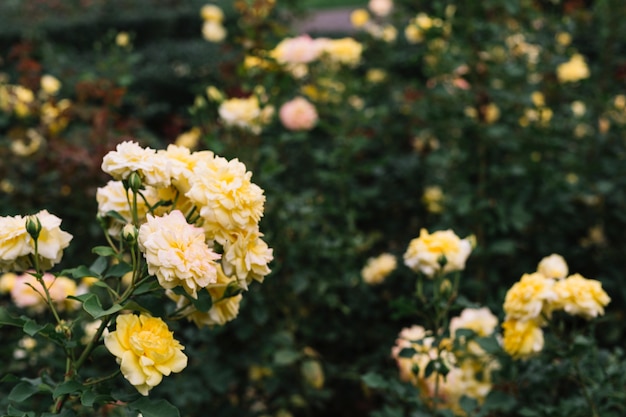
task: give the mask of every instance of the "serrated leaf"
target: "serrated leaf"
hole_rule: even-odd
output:
[[[180,417],[179,410],[170,403],[165,400],[151,400],[148,398],[141,398],[129,404],[130,407],[139,411],[145,417]]]

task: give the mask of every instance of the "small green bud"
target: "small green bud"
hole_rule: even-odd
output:
[[[33,215],[26,217],[26,219],[25,226],[28,233],[35,241],[38,240],[39,235],[42,229],[42,226],[40,221],[37,216]]]
[[[138,192],[142,187],[142,180],[139,174],[135,171],[130,174],[127,180],[129,188],[134,192]]]

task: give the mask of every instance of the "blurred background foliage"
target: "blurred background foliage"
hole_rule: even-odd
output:
[[[331,72],[311,66],[307,81],[314,84],[320,121],[311,132],[289,132],[275,118],[259,135],[223,126],[205,88],[213,85],[230,98],[258,93],[276,107],[303,91],[304,81],[283,72],[243,67],[244,57],[272,49],[283,38],[299,34],[291,19],[307,16],[304,3],[294,1],[248,0],[214,2],[224,10],[227,39],[217,44],[202,39],[201,0],[6,0],[0,6],[0,44],[3,84],[24,86],[35,92],[36,100],[25,118],[10,112],[0,113],[0,215],[28,214],[44,208],[64,219],[63,227],[75,236],[63,262],[73,265],[95,259],[83,250],[101,239],[96,222],[95,189],[108,181],[100,171],[101,157],[123,139],[132,136],[148,147],[163,148],[194,126],[202,131],[199,148],[244,161],[267,198],[262,228],[275,256],[272,274],[244,300],[239,319],[221,328],[200,331],[183,322],[176,329],[191,361],[184,373],[166,379],[152,394],[167,398],[186,416],[227,416],[400,415],[415,402],[411,388],[392,381],[397,371],[389,353],[399,329],[416,321],[402,312],[402,298],[414,289],[414,275],[403,265],[380,286],[370,287],[361,282],[360,271],[368,258],[387,251],[400,257],[419,229],[452,229],[460,236],[475,235],[477,244],[461,281],[462,294],[470,301],[487,306],[502,318],[502,300],[507,289],[546,255],[559,252],[568,262],[571,270],[601,281],[613,301],[595,333],[601,346],[620,346],[624,341],[626,246],[622,231],[626,225],[626,10],[619,0],[583,0],[397,1],[391,16],[377,19],[398,29],[393,42],[367,30],[345,29],[365,46],[360,64]],[[571,82],[559,80],[556,69],[578,52],[585,57],[591,76]],[[440,20],[418,43],[408,40],[403,30],[419,12]],[[48,360],[44,353],[30,356],[29,365],[2,363],[3,373],[43,367]],[[62,81],[55,96],[39,95],[41,77],[47,73]],[[519,416],[514,405],[535,397],[521,391],[508,405],[506,416]],[[62,127],[50,127],[45,102],[57,109],[53,120],[65,119]],[[3,341],[20,337],[3,328]],[[72,101],[68,108],[58,107],[63,97]],[[310,36],[346,36],[342,33],[317,33]],[[363,2],[346,2],[346,6],[367,7]],[[372,70],[385,76],[373,81]]]

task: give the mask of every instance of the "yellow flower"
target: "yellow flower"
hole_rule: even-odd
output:
[[[500,115],[500,110],[496,104],[494,103],[490,103],[481,107],[481,109],[483,113],[485,122],[488,124],[492,124],[499,119]]]
[[[375,15],[382,17],[387,16],[391,11],[393,7],[393,0],[369,0],[368,7]]]
[[[168,162],[164,156],[158,155],[156,151],[150,148],[143,148],[133,141],[124,141],[116,146],[116,150],[110,152],[104,156],[102,164],[102,170],[110,175],[117,180],[123,180],[128,178],[132,172],[137,172],[143,180],[145,185],[149,185],[157,187],[169,186],[171,181]]]
[[[404,255],[404,263],[410,268],[416,272],[421,272],[427,276],[432,278],[436,273],[442,269],[441,263],[445,260],[445,264],[442,272],[447,273],[464,269],[466,260],[472,250],[472,245],[468,239],[460,239],[452,230],[438,231],[431,234],[425,229],[421,229],[419,237],[412,240]]]
[[[111,180],[103,187],[96,188],[96,200],[98,204],[98,214],[105,217],[110,210],[116,212],[120,215],[129,223],[133,221],[132,211],[128,201],[132,201],[132,191],[125,189],[122,181],[115,181]],[[149,210],[148,204],[155,204],[159,201],[155,188],[147,186],[141,191],[144,198],[137,198],[136,211],[140,222],[145,221],[145,217]],[[115,220],[109,225],[108,234],[114,237],[119,237],[123,223]]]
[[[146,223],[140,226],[137,242],[146,259],[149,273],[156,276],[161,286],[167,289],[171,289],[177,286],[182,286],[187,293],[197,299],[197,290],[217,281],[215,261],[221,257],[207,246],[203,229],[188,224],[183,214],[179,210],[175,210],[158,218],[148,214]]]
[[[211,85],[206,88],[206,93],[208,98],[213,101],[217,102],[221,102],[225,99],[224,96],[221,91],[214,86]]]
[[[224,40],[227,36],[227,32],[223,25],[219,22],[210,20],[208,20],[203,23],[202,30],[202,34],[205,40],[211,42],[218,43]]]
[[[563,46],[567,46],[571,43],[572,39],[572,35],[566,32],[558,32],[555,37],[558,44]]]
[[[373,84],[379,83],[385,80],[387,76],[387,74],[384,70],[376,68],[375,68],[368,70],[366,74],[366,80],[371,83],[375,83]]]
[[[175,145],[191,149],[195,148],[198,145],[201,134],[201,129],[194,127],[189,130],[181,134],[177,137],[175,141]]]
[[[539,325],[533,320],[507,320],[502,324],[503,330],[503,349],[511,356],[515,359],[525,359],[537,354],[543,349],[544,343],[544,339],[543,332]]]
[[[235,275],[239,282],[241,287],[244,288],[254,280],[259,282],[263,282],[265,276],[269,274],[271,271],[268,265],[273,259],[273,251],[261,238],[263,235],[256,230],[252,230],[248,232],[233,234],[234,240],[227,241],[224,245],[224,252],[222,264],[225,274],[230,276]]]
[[[248,129],[256,133],[260,132],[261,122],[260,124],[261,108],[258,100],[254,95],[247,98],[233,98],[223,101],[218,108],[218,112],[221,119],[227,126],[239,127],[244,129]]]
[[[580,54],[576,54],[571,57],[569,61],[559,65],[557,68],[557,76],[558,80],[562,83],[571,82],[575,82],[589,77],[590,73],[584,57]]]
[[[0,276],[0,294],[5,294],[10,293],[15,284],[17,276],[16,274],[11,272],[7,272]]]
[[[208,21],[212,21],[220,23],[224,20],[224,14],[222,10],[219,6],[212,4],[205,4],[201,9],[200,13],[203,20]]]
[[[322,45],[322,51],[334,62],[350,66],[355,66],[360,62],[363,49],[363,45],[352,38],[346,37],[347,38],[333,39],[327,39]]]
[[[389,253],[383,253],[377,257],[368,259],[365,265],[361,271],[361,275],[364,282],[370,285],[374,285],[382,283],[389,274],[397,268],[397,261],[395,256]]]
[[[118,32],[115,38],[115,42],[117,46],[122,47],[122,48],[128,46],[130,42],[130,37],[128,33],[126,32]]]
[[[506,294],[503,308],[506,314],[506,320],[533,320],[538,319],[540,315],[547,307],[547,303],[551,302],[556,299],[556,295],[553,289],[554,284],[554,280],[547,278],[542,274],[537,273],[531,274],[524,274],[521,279],[510,288]]]
[[[351,13],[350,18],[350,20],[353,27],[357,28],[361,28],[362,27],[369,21],[370,17],[368,12],[364,9],[356,9]]]
[[[220,157],[216,157],[205,163],[197,165],[194,169],[194,181],[186,196],[200,208],[200,214],[204,221],[203,227],[210,238],[224,244],[230,240],[232,233],[254,231],[258,229],[258,223],[263,214],[265,198],[262,189],[251,181],[252,173],[246,170],[246,166],[237,159],[230,160]]]
[[[291,38],[286,38],[279,42],[274,49],[268,54],[280,64],[307,64],[315,60],[319,57],[325,42],[324,40],[315,40],[305,34],[300,36]]]
[[[586,107],[585,103],[579,100],[575,100],[577,101],[572,102],[571,107],[572,112],[575,116],[580,117],[584,115],[586,111]]]
[[[405,37],[409,43],[414,44],[418,43],[423,42],[424,38],[424,34],[423,30],[419,28],[416,24],[410,23],[405,27],[404,32]]]
[[[467,308],[462,311],[460,315],[451,319],[450,324],[450,333],[453,338],[458,329],[468,329],[474,331],[478,337],[485,337],[493,334],[498,323],[497,317],[486,307],[480,308]]]
[[[46,94],[51,95],[56,95],[61,87],[61,83],[58,79],[51,75],[46,74],[41,77],[40,82],[40,87]]]
[[[25,138],[17,138],[12,141],[10,146],[13,153],[18,156],[24,157],[32,155],[38,151],[41,147],[45,140],[43,136],[36,130],[32,128],[27,129],[25,134]]]
[[[555,254],[551,254],[540,261],[536,271],[548,278],[561,279],[566,277],[568,273],[568,266],[565,260],[561,255]]]
[[[531,94],[531,99],[533,104],[537,107],[541,107],[545,106],[545,99],[544,94],[538,91],[536,91]]]
[[[432,213],[441,213],[443,210],[443,205],[444,195],[441,187],[437,186],[427,186],[424,190],[422,201],[425,205],[427,210]]]
[[[563,280],[557,282],[554,287],[554,290],[557,295],[553,308],[556,310],[564,310],[567,314],[582,316],[588,320],[604,314],[604,307],[612,300],[602,288],[601,282],[594,280],[585,278],[579,274],[574,274]]]
[[[183,370],[187,364],[187,358],[182,351],[184,347],[175,339],[165,323],[159,318],[155,318],[142,314],[138,316],[131,314],[118,315],[116,322],[116,330],[111,332],[104,338],[105,346],[117,358],[122,374],[142,395],[147,396],[150,390],[161,382],[163,377]]]

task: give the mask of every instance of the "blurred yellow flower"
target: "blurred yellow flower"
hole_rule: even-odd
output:
[[[208,20],[203,23],[202,28],[202,34],[205,40],[216,43],[222,42],[227,36],[227,31],[223,25],[219,22],[211,20]]]
[[[368,7],[372,12],[374,14],[378,16],[383,17],[387,16],[391,11],[393,7],[393,0],[369,0]]]
[[[130,37],[128,33],[126,32],[118,32],[115,38],[115,41],[116,45],[123,48],[128,46],[130,43]]]
[[[542,312],[546,311],[548,303],[556,300],[556,295],[553,289],[554,284],[554,280],[547,278],[542,273],[534,273],[530,274],[524,274],[521,279],[510,288],[506,293],[503,307],[506,314],[506,320],[523,320],[527,321],[532,320],[539,319]]]
[[[133,314],[123,314],[116,317],[116,329],[105,336],[104,341],[106,348],[117,358],[122,374],[142,395],[147,396],[150,390],[161,382],[163,377],[183,370],[187,364],[187,357],[181,352],[185,348],[175,339],[162,319],[142,314],[138,316]]]
[[[590,72],[584,57],[580,54],[574,54],[569,61],[559,65],[557,68],[557,77],[560,83],[575,82],[590,77]]]
[[[385,70],[376,68],[371,68],[373,69],[369,69],[366,73],[366,80],[371,83],[379,83],[385,80],[387,76],[387,74]]]
[[[137,142],[131,141],[125,141],[118,144],[115,150],[108,153],[104,156],[101,167],[104,172],[107,173],[117,180],[125,180],[134,172],[138,173],[145,186],[149,185],[157,187],[166,187],[170,185],[171,181],[171,174],[169,170],[170,165],[165,157],[149,147],[143,149]]]
[[[535,107],[541,107],[545,106],[545,98],[542,92],[538,91],[536,91],[531,94],[531,100]]]
[[[350,15],[350,19],[352,26],[356,28],[360,28],[364,26],[370,19],[369,13],[364,9],[355,9]]]
[[[382,283],[388,275],[396,269],[397,265],[397,260],[395,256],[389,253],[384,253],[376,257],[369,258],[361,271],[361,275],[364,282],[370,285],[376,285]]]
[[[586,112],[586,106],[584,102],[579,100],[577,100],[571,103],[571,109],[573,114],[577,117],[582,117]]]
[[[222,10],[219,6],[212,4],[205,4],[201,9],[200,14],[202,19],[206,21],[211,21],[219,23],[223,23],[222,22],[224,18],[224,14]]]
[[[558,44],[564,46],[568,46],[572,41],[572,35],[566,32],[560,32],[556,34],[556,40]]]
[[[423,30],[421,30],[416,24],[410,23],[404,28],[404,33],[405,37],[409,43],[414,44],[422,42],[425,39]]]
[[[189,149],[193,149],[198,145],[201,135],[201,131],[198,127],[194,127],[189,130],[181,134],[177,137],[175,141],[175,145],[185,147]]]
[[[554,310],[562,310],[571,315],[582,316],[588,320],[604,314],[604,307],[608,305],[611,299],[603,289],[600,281],[585,278],[579,274],[575,274],[557,282],[554,287],[557,297],[553,304]]]
[[[61,83],[58,79],[51,75],[46,74],[41,77],[40,82],[40,87],[46,94],[51,95],[56,95],[61,87]]]
[[[5,294],[10,293],[15,284],[17,276],[18,275],[12,272],[7,272],[1,275],[0,278],[0,294]]]
[[[544,339],[543,332],[539,325],[533,320],[526,321],[522,320],[507,320],[502,324],[503,330],[503,336],[502,345],[504,350],[515,359],[526,359],[538,353],[543,349],[544,343]]]
[[[25,157],[32,155],[38,151],[41,147],[45,140],[43,136],[36,130],[30,127],[25,133],[25,138],[17,138],[13,139],[11,143],[10,148],[13,153],[18,156]]]
[[[486,337],[493,334],[498,324],[498,319],[486,306],[481,308],[465,308],[458,317],[453,317],[450,321],[450,331],[451,337],[455,337],[456,331],[460,329],[468,329],[474,331],[478,337]]]
[[[437,186],[427,186],[424,191],[422,198],[422,201],[425,205],[427,210],[432,213],[441,213],[443,210],[443,203],[444,195],[441,187]]]
[[[547,278],[560,279],[565,278],[568,273],[568,266],[565,260],[561,255],[557,254],[552,254],[543,258],[542,258],[537,267],[537,272],[538,272]]]
[[[350,66],[355,66],[360,63],[363,49],[363,45],[355,39],[348,37],[337,39],[328,39],[322,43],[322,52],[328,56],[331,60],[331,61]]]

